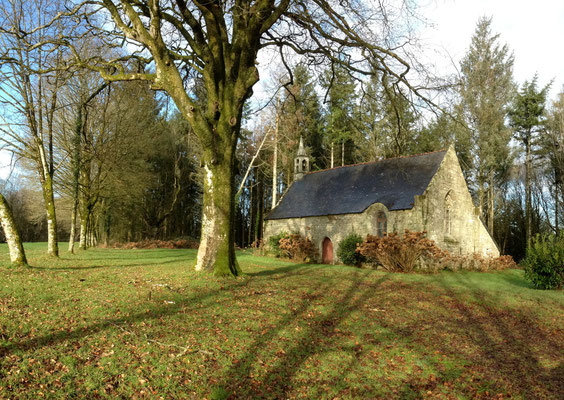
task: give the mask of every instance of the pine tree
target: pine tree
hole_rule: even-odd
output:
[[[326,91],[328,102],[325,117],[326,133],[326,143],[330,150],[329,163],[330,167],[347,164],[355,162],[353,154],[354,143],[359,131],[355,129],[356,124],[354,120],[356,105],[356,86],[354,81],[350,74],[342,68],[336,66],[331,69],[326,70],[321,79],[321,85]]]
[[[510,160],[509,142],[512,134],[505,124],[506,111],[514,89],[512,74],[514,58],[507,45],[499,45],[499,34],[491,34],[491,18],[481,18],[478,22],[468,51],[461,63],[462,74],[459,85],[464,118],[471,132],[472,164],[472,177],[477,187],[478,203],[481,210],[487,210],[486,218],[489,231],[493,233],[494,212],[496,192],[508,169]]]
[[[526,242],[528,246],[532,235],[532,205],[531,186],[533,161],[532,156],[533,148],[537,145],[538,135],[545,126],[545,119],[544,115],[545,109],[546,97],[549,85],[539,90],[537,88],[537,75],[530,81],[525,81],[515,99],[509,113],[511,127],[514,129],[514,137],[523,145],[525,154],[525,192],[526,214]]]

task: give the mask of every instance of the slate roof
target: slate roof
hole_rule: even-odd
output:
[[[378,162],[339,167],[331,169],[308,173],[301,179],[292,184],[277,206],[268,214],[267,219],[279,219],[355,213],[361,213],[371,205],[377,202],[384,204],[390,211],[397,210],[411,209],[414,204],[414,196],[423,194],[428,185],[438,169],[445,155],[446,150],[406,157],[387,159]]]

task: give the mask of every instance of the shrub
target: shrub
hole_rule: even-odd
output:
[[[351,233],[346,238],[339,242],[339,246],[337,251],[337,255],[341,261],[345,264],[350,265],[359,265],[367,259],[360,253],[356,251],[357,247],[364,241],[361,236],[357,234]]]
[[[532,241],[527,250],[526,256],[523,262],[525,269],[525,275],[535,288],[540,289],[561,289],[564,285],[564,235],[561,235],[557,238],[553,236],[544,235],[544,236],[537,235]]]
[[[358,249],[359,253],[367,258],[367,260],[378,263],[385,269],[392,272],[410,272],[420,265],[423,258],[427,258],[433,267],[437,265],[437,261],[443,258],[446,254],[431,240],[426,238],[426,232],[413,232],[406,230],[402,237],[395,233],[391,233],[382,237],[368,235],[366,239]]]
[[[383,238],[369,235],[357,251],[364,255],[369,261],[377,263],[387,270],[393,272],[410,272],[417,269],[435,272],[441,269],[447,269],[455,271],[462,270],[471,270],[484,272],[509,268],[515,268],[516,264],[511,256],[503,256],[495,258],[485,257],[475,254],[457,256],[439,248],[435,242],[425,237],[425,232],[413,232],[406,230],[402,237],[393,232]]]
[[[280,254],[294,260],[304,262],[314,262],[317,258],[317,250],[313,243],[309,238],[302,238],[299,234],[295,233],[289,235],[287,234],[279,240],[279,246]]]
[[[445,252],[445,256],[442,258],[441,263],[444,269],[448,269],[453,271],[464,270],[485,272],[497,270],[497,271],[509,268],[516,268],[517,265],[511,256],[506,255],[495,258],[488,257],[484,257],[478,254],[459,256],[453,256]]]
[[[270,251],[275,257],[279,257],[281,256],[280,245],[280,240],[286,236],[288,236],[288,232],[281,232],[276,235],[270,236],[268,240]]]

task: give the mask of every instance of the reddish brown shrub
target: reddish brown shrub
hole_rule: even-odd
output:
[[[435,242],[427,238],[425,232],[413,232],[406,230],[402,237],[395,232],[381,237],[368,235],[366,240],[356,249],[371,262],[377,263],[387,270],[393,272],[409,272],[418,269],[435,272],[441,269],[484,271],[501,270],[518,266],[510,256],[503,256],[495,258],[483,257],[477,254],[458,256],[451,255],[448,251],[440,249]]]
[[[452,256],[449,254],[441,260],[442,265],[444,269],[459,270],[469,270],[487,272],[497,270],[503,270],[509,268],[517,268],[517,265],[511,256],[506,255],[495,258],[489,257],[484,257],[477,254],[462,256]]]
[[[183,239],[164,241],[160,240],[146,239],[138,242],[116,243],[112,246],[115,248],[132,249],[154,249],[158,248],[173,249],[193,249],[198,248],[199,242],[193,239]]]
[[[422,258],[434,260],[440,259],[444,256],[444,252],[431,240],[426,238],[426,232],[413,232],[406,230],[402,237],[396,233],[391,233],[382,237],[368,235],[365,241],[359,246],[357,250],[370,261],[379,263],[384,269],[393,272],[410,272],[420,265]]]
[[[282,256],[290,258],[290,259],[302,262],[314,262],[318,257],[317,250],[313,243],[309,238],[304,238],[295,232],[294,234],[287,234],[279,240],[279,248]]]

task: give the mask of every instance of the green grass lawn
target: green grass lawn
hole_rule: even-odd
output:
[[[124,250],[94,249],[69,256],[63,248],[60,261],[45,257],[46,244],[26,244],[31,269],[14,269],[9,266],[6,245],[0,246],[0,399],[75,398],[313,398],[562,398],[564,391],[564,292],[531,290],[519,270],[490,273],[394,274],[342,266],[306,265],[238,253],[244,276],[236,279],[221,279],[192,271],[196,250]]]

